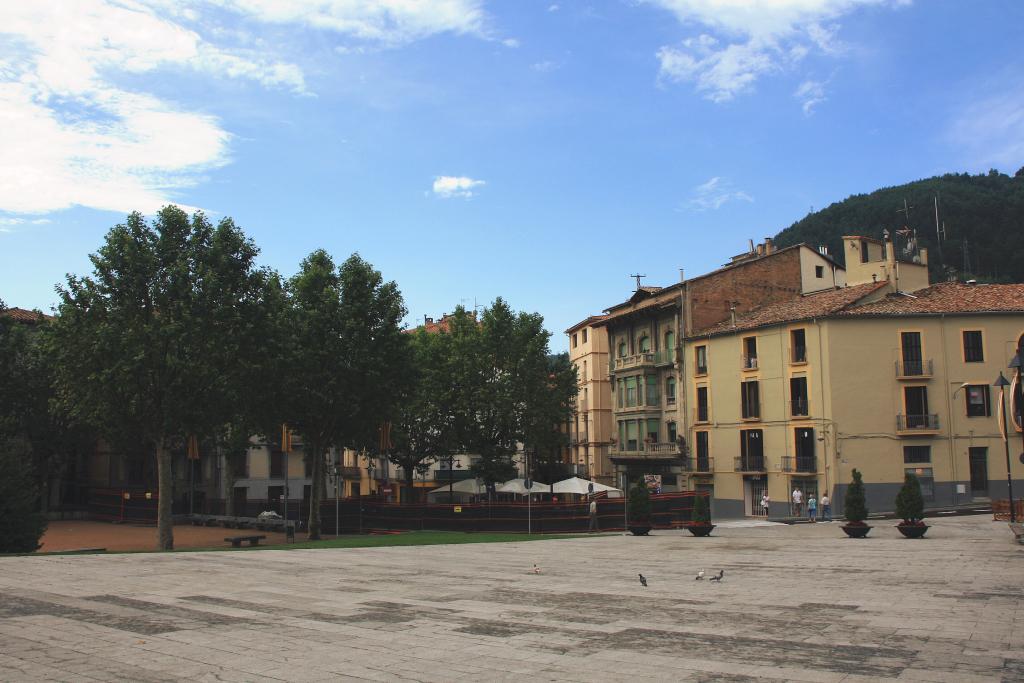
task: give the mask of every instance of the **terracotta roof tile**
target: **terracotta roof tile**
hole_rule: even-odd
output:
[[[880,300],[852,307],[837,314],[841,316],[869,316],[1006,312],[1024,313],[1024,284],[970,284],[955,282],[944,282],[910,294],[891,294]]]
[[[0,316],[7,317],[17,322],[24,323],[38,323],[44,320],[50,320],[54,317],[42,313],[38,311],[32,311],[24,309],[12,307],[0,311]]]
[[[738,317],[735,326],[729,319],[694,333],[689,337],[702,337],[742,331],[772,325],[827,316],[847,308],[867,296],[886,286],[887,282],[877,282],[858,285],[804,295],[798,298],[766,305]]]

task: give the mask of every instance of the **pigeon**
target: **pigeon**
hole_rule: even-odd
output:
[[[719,574],[717,576],[713,576],[708,580],[715,582],[720,582],[724,575],[724,570],[720,570]]]
[[[695,578],[695,580],[703,580],[705,575],[705,571],[704,569],[700,569]]]
[[[540,574],[542,572],[541,571],[540,567],[536,564],[533,565],[532,573],[536,574]]]
[[[639,579],[642,586],[646,587],[648,586],[646,578],[641,574],[639,574]]]

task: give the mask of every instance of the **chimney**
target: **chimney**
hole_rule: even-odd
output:
[[[764,243],[764,247],[765,255],[768,255],[774,252],[774,248],[773,239],[770,237],[765,237]]]
[[[734,303],[730,303],[730,313],[731,325],[736,328],[736,308]]]
[[[765,245],[763,244],[760,244],[756,245],[756,252],[757,256],[763,256],[765,252]]]
[[[430,317],[426,317],[425,319],[425,323],[428,324],[433,324],[434,320]]]
[[[748,253],[754,253],[754,244],[752,239],[748,239],[748,244],[749,246]]]
[[[679,268],[679,281],[681,282],[685,282],[684,270],[683,268]]]

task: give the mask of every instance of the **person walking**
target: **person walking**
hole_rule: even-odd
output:
[[[821,498],[820,502],[822,514],[822,521],[827,522],[832,522],[831,513],[831,502],[829,497],[826,492]]]
[[[769,514],[770,499],[768,494],[766,490],[761,497],[761,504],[762,514],[767,518]]]
[[[791,495],[794,516],[799,517],[801,516],[802,504],[802,491],[798,488],[795,487]]]
[[[808,514],[808,518],[810,522],[817,522],[817,501],[813,493],[809,496],[807,503]]]
[[[599,530],[597,512],[598,508],[596,500],[591,500],[589,507],[589,531],[595,531]]]

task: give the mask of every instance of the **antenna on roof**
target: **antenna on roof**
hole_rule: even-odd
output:
[[[637,290],[638,292],[641,287],[641,281],[640,283],[641,278],[643,278],[648,277],[644,274],[631,274],[629,277],[635,278],[637,283]]]
[[[910,218],[910,210],[916,207],[908,204],[906,199],[904,199],[904,209],[897,209],[897,213],[904,213],[906,222],[905,227],[909,228]]]

